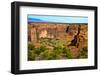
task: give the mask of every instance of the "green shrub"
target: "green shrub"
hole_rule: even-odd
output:
[[[59,47],[63,47],[62,48],[65,46],[65,42],[61,40],[54,39],[46,38],[41,38],[40,40],[40,44],[44,46]]]
[[[35,60],[36,55],[33,50],[28,50],[28,60]]]
[[[41,54],[40,53],[45,51],[46,50],[48,49],[44,46],[40,46],[39,48],[35,48],[34,50],[37,55]]]
[[[57,55],[53,53],[49,53],[47,57],[48,60],[52,60],[58,58],[55,56]]]
[[[67,55],[65,56],[69,59],[72,59],[72,55],[70,49],[66,48],[63,48],[63,53]]]
[[[44,46],[40,46],[41,53],[42,52],[43,52],[48,49]]]
[[[85,47],[81,49],[79,54],[79,58],[87,58],[88,56],[88,51],[87,47]]]
[[[56,53],[55,55],[54,50],[47,50],[45,51],[40,54],[42,58],[42,59],[49,60],[56,59]]]
[[[28,50],[34,50],[35,46],[32,44],[28,44]]]

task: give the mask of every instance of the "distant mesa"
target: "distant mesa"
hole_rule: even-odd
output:
[[[33,18],[28,18],[28,22],[43,22],[41,19]]]
[[[28,23],[37,22],[48,22],[53,23],[50,21],[43,20],[36,18],[28,18]]]

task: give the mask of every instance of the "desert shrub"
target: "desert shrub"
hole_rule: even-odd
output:
[[[35,48],[34,50],[37,55],[41,54],[40,53],[45,51],[46,50],[48,49],[44,46],[40,46],[39,48]]]
[[[36,55],[33,50],[28,50],[28,60],[35,60]]]
[[[88,56],[88,51],[87,47],[85,47],[81,49],[79,54],[79,58],[87,58]]]
[[[45,38],[41,38],[40,41],[41,45],[45,46],[49,45],[47,46],[56,47],[62,47],[63,48],[65,44],[64,41],[55,39]]]
[[[46,51],[40,53],[40,57],[44,60],[46,58],[48,51],[47,53],[47,49]]]
[[[55,54],[59,54],[63,52],[63,48],[59,47],[54,47],[54,52]]]
[[[62,47],[56,47],[54,48],[54,52],[55,54],[60,55],[63,54],[65,58],[66,57],[66,58],[71,59],[72,58],[72,55],[70,49],[66,48],[65,47],[63,48]],[[58,56],[58,57],[61,57],[61,56]],[[63,57],[63,56],[62,57]]]
[[[41,46],[37,48],[34,48],[36,47],[32,44],[28,44],[28,59],[30,60],[34,60],[38,57],[40,53],[45,51],[46,50],[48,49],[44,46]]]
[[[45,51],[40,54],[42,58],[42,59],[49,60],[56,59],[56,53],[55,55],[54,50],[47,50]]]
[[[34,53],[35,51],[35,54],[39,55],[41,51],[40,48],[35,48]]]
[[[40,46],[41,53],[42,52],[43,52],[48,49],[44,46]]]
[[[34,50],[35,46],[32,44],[28,44],[28,50]]]
[[[56,57],[57,55],[53,53],[49,53],[47,57],[48,60],[52,60],[58,58]]]
[[[63,48],[63,53],[67,55],[65,56],[69,59],[73,58],[72,57],[72,55],[70,49],[66,48]]]

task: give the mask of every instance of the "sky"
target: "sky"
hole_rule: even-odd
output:
[[[60,23],[88,23],[88,17],[80,16],[57,16],[43,15],[28,15],[28,22],[47,22]]]

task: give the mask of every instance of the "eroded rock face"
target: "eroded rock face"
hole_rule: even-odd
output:
[[[84,26],[81,26],[81,30],[79,35],[80,43],[80,47],[84,47],[88,46],[88,42],[87,44],[88,40],[88,26],[84,25],[86,26],[82,25]]]

